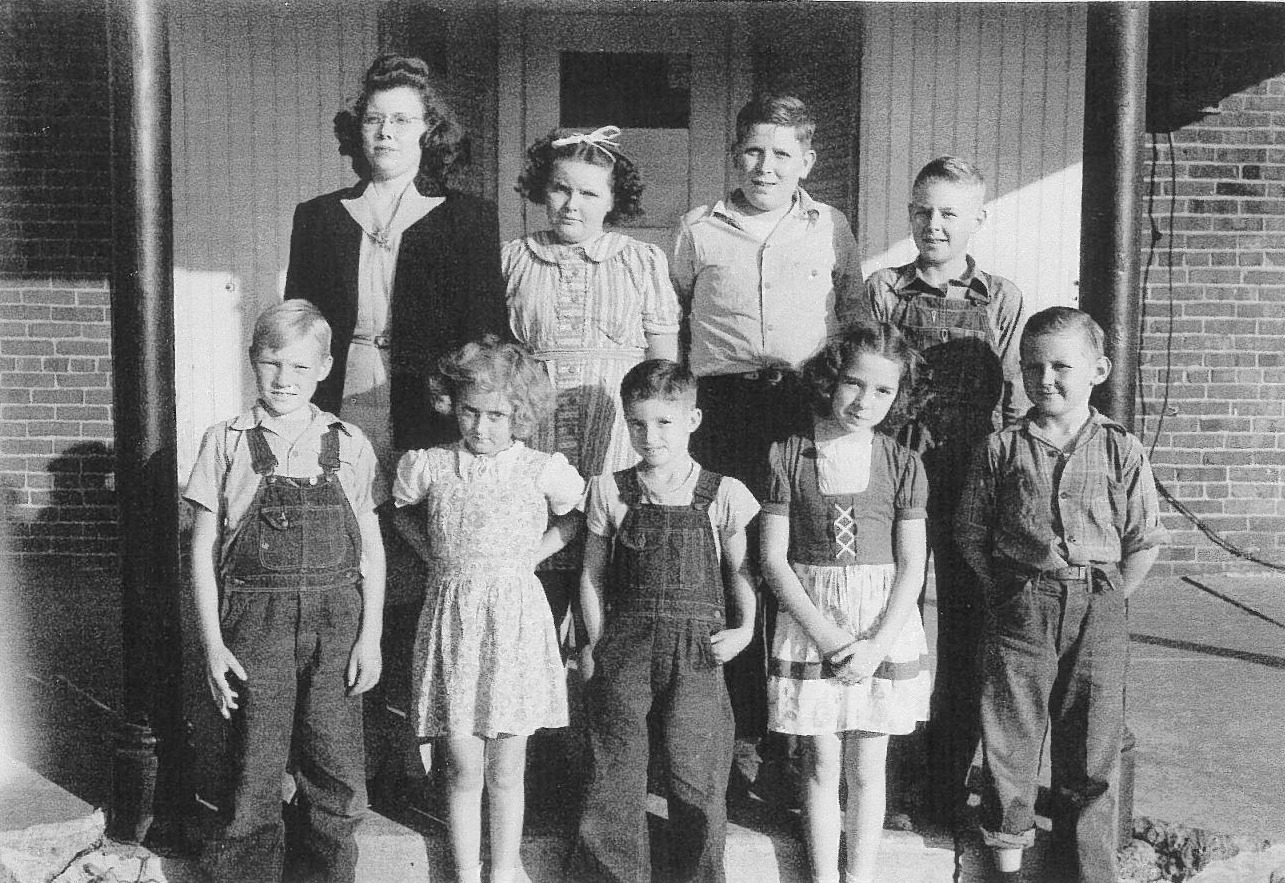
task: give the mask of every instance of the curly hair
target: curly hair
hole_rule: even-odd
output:
[[[435,77],[428,65],[420,58],[393,54],[384,54],[375,59],[365,75],[360,95],[352,108],[339,111],[334,118],[334,130],[340,154],[350,158],[354,171],[363,182],[371,180],[371,169],[362,144],[361,120],[373,94],[407,86],[418,94],[424,109],[425,131],[419,140],[422,151],[419,171],[415,180],[416,187],[423,195],[440,195],[449,190],[471,161],[471,142],[469,136],[458,124],[435,83]]]
[[[887,359],[902,366],[901,379],[896,398],[880,427],[898,425],[914,408],[913,396],[918,385],[919,373],[923,363],[920,355],[897,328],[889,323],[862,322],[855,323],[840,339],[832,341],[806,363],[802,371],[803,385],[811,395],[813,409],[820,417],[830,414],[831,401],[838,379],[845,366],[850,365],[860,353],[867,353]]]
[[[527,149],[525,163],[514,190],[534,204],[543,205],[555,162],[562,160],[575,160],[611,170],[612,208],[605,216],[606,223],[615,224],[633,219],[643,214],[641,199],[644,186],[634,163],[624,154],[606,147],[601,148],[582,142],[570,144],[555,148],[551,145],[554,140],[575,134],[573,129],[554,129]]]
[[[452,409],[458,406],[459,399],[469,390],[501,393],[513,406],[512,433],[517,440],[529,438],[541,421],[553,413],[556,403],[556,394],[544,366],[525,345],[504,342],[495,334],[487,334],[477,340],[469,342],[439,359],[437,371],[429,380],[431,395],[450,399]]]

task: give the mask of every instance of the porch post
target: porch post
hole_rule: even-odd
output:
[[[1085,90],[1080,287],[1081,307],[1099,321],[1106,332],[1106,350],[1114,365],[1110,379],[1100,387],[1094,404],[1114,419],[1132,429],[1135,412],[1135,383],[1139,338],[1139,255],[1148,37],[1148,15],[1146,3],[1088,3]]]
[[[164,0],[107,0],[112,152],[112,250],[111,301],[116,479],[120,510],[123,673],[125,724],[115,756],[110,831],[125,841],[143,839],[155,813],[161,819],[157,834],[179,820],[184,734],[181,701],[182,667],[179,602],[180,582],[174,376],[169,64]]]
[[[1137,363],[1140,338],[1139,231],[1141,227],[1142,160],[1144,144],[1148,39],[1148,11],[1146,3],[1088,3],[1084,118],[1081,253],[1081,307],[1099,322],[1106,332],[1106,351],[1114,366],[1108,380],[1094,392],[1094,405],[1132,431],[1134,425]],[[1122,847],[1132,839],[1135,737],[1126,725],[1122,747],[1118,795],[1118,841]]]

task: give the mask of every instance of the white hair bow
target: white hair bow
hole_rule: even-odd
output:
[[[551,147],[558,148],[574,144],[586,144],[598,149],[607,155],[614,162],[616,158],[623,155],[618,139],[621,134],[621,129],[613,125],[601,127],[589,133],[576,133],[563,137],[555,139],[551,142]]]

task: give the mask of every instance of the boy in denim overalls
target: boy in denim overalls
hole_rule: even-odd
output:
[[[1129,635],[1126,600],[1143,582],[1165,538],[1155,484],[1142,442],[1089,405],[1090,391],[1108,377],[1111,366],[1103,351],[1103,330],[1086,314],[1070,307],[1053,307],[1032,315],[1021,338],[1021,369],[1033,407],[1019,423],[990,435],[977,451],[958,510],[956,535],[961,550],[983,584],[986,600],[981,711],[985,770],[981,822],[985,843],[994,850],[998,882],[1018,883],[1023,849],[1033,843],[1039,762],[1048,729],[1051,764],[1053,843],[1041,882],[1113,883],[1116,879],[1117,793],[1124,706],[1125,665]]]
[[[581,583],[582,612],[589,642],[582,653],[593,767],[573,858],[573,871],[580,880],[608,883],[651,883],[651,868],[646,809],[649,750],[648,717],[655,711],[670,803],[664,880],[723,883],[727,786],[732,759],[733,721],[721,666],[747,646],[753,631],[755,601],[747,559],[746,528],[760,508],[743,483],[702,469],[689,455],[688,439],[700,422],[695,380],[687,369],[669,360],[648,360],[631,369],[622,380],[621,395],[632,445],[643,460],[633,468],[596,477],[590,484],[586,514],[589,532]]]
[[[294,299],[266,310],[256,322],[250,353],[259,395],[253,410],[207,429],[185,495],[195,508],[192,551],[195,602],[209,688],[221,715],[230,722],[228,738],[233,754],[231,805],[223,808],[223,829],[206,847],[202,862],[213,879],[230,883],[279,883],[285,862],[280,780],[294,757],[301,826],[291,879],[348,883],[355,879],[357,821],[366,808],[361,695],[379,680],[385,560],[375,508],[384,495],[373,450],[360,429],[314,407],[309,400],[330,367],[330,326],[311,303]]]
[[[929,479],[928,538],[933,555],[937,602],[937,665],[930,720],[925,735],[929,765],[924,781],[931,813],[947,823],[964,807],[966,770],[978,740],[977,702],[979,682],[976,660],[980,638],[982,600],[977,579],[965,563],[954,540],[952,522],[973,447],[995,429],[1013,422],[1025,411],[1016,352],[1022,313],[1022,294],[1010,280],[978,269],[967,246],[984,221],[984,179],[972,165],[949,155],[929,162],[915,177],[908,214],[918,256],[913,264],[876,271],[865,284],[874,318],[896,325],[926,360],[925,382],[913,393],[912,422],[902,428],[899,440],[921,454]]]

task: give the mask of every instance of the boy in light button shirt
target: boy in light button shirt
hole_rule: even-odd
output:
[[[670,274],[686,316],[687,360],[696,379],[703,424],[692,440],[692,455],[710,470],[739,479],[760,499],[766,491],[769,446],[811,425],[808,399],[795,372],[850,322],[867,316],[856,242],[844,214],[811,198],[800,186],[817,161],[812,141],[816,123],[804,102],[792,96],[765,94],[753,99],[738,112],[731,158],[738,186],[723,200],[691,210],[680,223]],[[761,638],[727,668],[738,736],[758,738],[766,732],[765,660]]]

